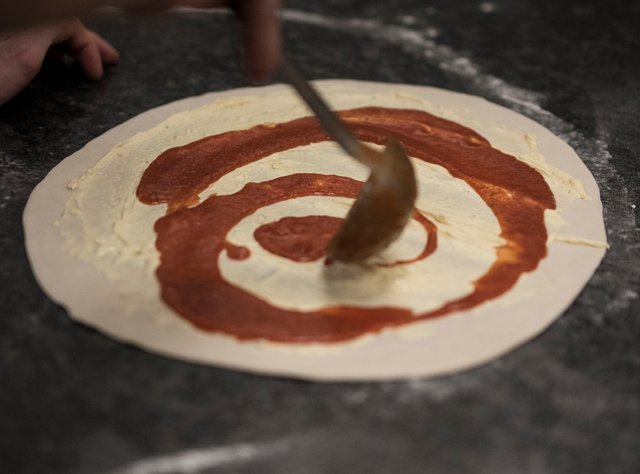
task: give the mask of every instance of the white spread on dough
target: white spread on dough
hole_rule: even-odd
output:
[[[345,215],[351,202],[347,199],[322,197],[296,198],[263,208],[241,221],[230,231],[228,238],[232,243],[249,247],[252,255],[248,260],[230,260],[223,251],[220,257],[220,268],[226,280],[277,306],[304,311],[340,303],[367,307],[389,305],[408,308],[417,313],[427,311],[472,292],[474,280],[485,273],[495,258],[495,250],[501,243],[499,225],[488,207],[464,181],[454,178],[444,168],[413,159],[420,188],[417,206],[438,228],[438,250],[427,259],[411,265],[372,269],[375,262],[410,258],[420,252],[427,238],[423,229],[415,223],[409,226],[397,242],[367,266],[333,265],[329,276],[322,262],[296,263],[266,252],[253,238],[253,230],[262,224],[295,215]],[[204,137],[228,131],[245,129],[258,124],[286,122],[309,114],[306,108],[285,86],[265,94],[225,99],[172,116],[148,131],[139,133],[117,146],[82,176],[68,183],[71,195],[56,226],[65,237],[69,253],[91,264],[122,290],[123,307],[133,313],[143,307],[164,322],[175,320],[170,310],[160,303],[158,285],[154,274],[159,262],[153,225],[165,212],[165,205],[148,206],[137,201],[135,192],[141,176],[151,161],[168,148],[184,145]],[[463,101],[454,105],[437,105],[407,93],[375,92],[332,84],[321,86],[323,92],[336,109],[377,106],[423,110],[470,127],[488,139],[495,148],[512,155],[538,170],[549,184],[558,202],[559,211],[547,211],[546,221],[551,239],[577,245],[607,245],[562,233],[562,206],[571,201],[589,199],[580,181],[560,170],[547,164],[538,149],[535,136],[508,128],[485,117],[471,116]],[[232,194],[249,181],[259,182],[298,172],[336,174],[365,180],[367,171],[345,155],[332,143],[319,143],[274,154],[229,173],[201,194],[202,200],[212,194]],[[500,302],[508,304],[509,293]]]

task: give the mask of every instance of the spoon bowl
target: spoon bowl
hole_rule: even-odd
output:
[[[327,254],[330,261],[356,262],[364,260],[387,248],[400,234],[406,225],[413,211],[417,192],[416,180],[412,164],[402,148],[397,142],[390,140],[383,151],[378,151],[359,142],[340,119],[332,112],[316,90],[306,81],[298,68],[291,60],[284,58],[280,68],[283,78],[292,85],[315,114],[326,132],[336,140],[348,154],[361,163],[370,168],[371,173],[358,195],[343,224],[327,247]]]

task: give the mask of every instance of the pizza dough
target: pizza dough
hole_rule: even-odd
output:
[[[224,334],[201,331],[175,314],[160,298],[160,287],[155,273],[160,261],[153,224],[167,212],[166,204],[144,205],[135,195],[140,179],[153,160],[167,149],[185,145],[207,136],[244,129],[260,124],[277,124],[310,115],[290,89],[280,85],[215,93],[174,103],[147,112],[106,133],[58,165],[33,192],[24,214],[27,250],[37,278],[50,297],[64,305],[74,319],[97,328],[115,338],[169,356],[241,370],[319,380],[369,380],[431,375],[471,367],[496,357],[539,333],[561,314],[587,282],[603,256],[606,242],[598,189],[587,169],[571,148],[540,125],[520,115],[476,97],[425,87],[346,81],[318,81],[318,85],[337,110],[369,106],[422,110],[472,128],[497,148],[539,171],[551,189],[558,207],[544,214],[548,235],[547,255],[533,272],[523,274],[511,291],[471,309],[386,330],[343,342],[284,343],[258,339],[240,341]],[[251,259],[234,259],[221,252],[217,262],[224,280],[275,307],[304,312],[340,303],[368,308],[400,305],[416,313],[432,310],[472,291],[474,282],[493,264],[502,241],[497,219],[470,185],[436,165],[414,160],[420,191],[417,207],[438,227],[438,249],[421,263],[385,271],[371,270],[371,265],[415,257],[429,237],[414,220],[394,246],[367,266],[342,266],[327,273],[321,260],[303,264],[275,256],[257,243],[252,233],[262,225],[289,217],[314,215],[343,216],[349,208],[350,199],[324,196],[297,197],[264,207],[234,224],[226,240],[251,250]],[[333,143],[319,142],[273,154],[229,172],[198,194],[201,200],[213,195],[232,195],[248,183],[259,183],[300,173],[335,174],[363,181],[368,171],[340,153]]]

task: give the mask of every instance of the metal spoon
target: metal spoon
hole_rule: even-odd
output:
[[[387,248],[400,234],[411,216],[417,193],[417,187],[413,168],[409,159],[397,142],[389,140],[381,153],[359,142],[340,119],[331,111],[315,89],[306,81],[297,66],[289,59],[283,58],[280,71],[283,78],[293,86],[316,116],[327,133],[333,137],[347,153],[361,163],[370,168],[371,173],[358,195],[343,224],[328,246],[327,253],[329,259],[346,262],[354,262],[363,260]]]

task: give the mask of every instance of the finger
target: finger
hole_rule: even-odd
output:
[[[88,30],[79,20],[75,19],[61,24],[58,30],[58,33],[53,42],[65,47],[66,51],[75,57],[86,77],[92,80],[98,80],[102,78],[104,74],[104,70],[103,63],[111,65],[117,63],[119,59],[119,53],[111,44],[95,33]]]
[[[75,57],[86,77],[92,80],[98,80],[102,78],[104,71],[101,53],[97,43],[98,36],[84,27],[81,22],[74,20],[66,25],[60,32],[59,36],[56,38],[57,42],[64,43],[69,53]]]
[[[119,52],[108,42],[103,38],[96,34],[95,36],[95,40],[99,50],[103,63],[109,65],[114,65],[118,63],[120,58]]]
[[[79,49],[75,53],[77,61],[87,78],[94,81],[100,80],[104,74],[104,68],[101,53],[96,42],[91,40],[87,42]]]
[[[271,0],[249,1],[245,0],[237,3],[236,8],[243,22],[242,27],[248,73],[253,80],[262,81],[266,80],[273,76],[280,61],[281,53],[281,30],[280,21],[276,12],[281,5],[281,0]]]

